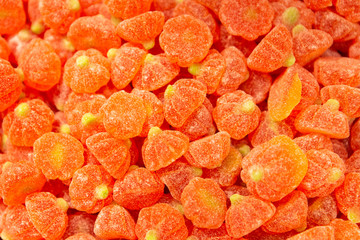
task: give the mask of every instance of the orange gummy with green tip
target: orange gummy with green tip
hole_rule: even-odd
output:
[[[242,165],[241,178],[247,185],[247,187],[252,194],[268,201],[278,201],[293,191],[301,182],[307,173],[308,165],[308,161],[303,151],[297,146],[293,140],[286,136],[282,135],[271,138],[273,139],[260,145],[252,149],[252,151],[243,158]]]
[[[99,212],[102,208],[112,202],[112,189],[114,181],[109,173],[100,165],[86,165],[76,171],[73,177],[69,186],[69,195],[71,199],[71,206],[76,209],[80,211],[85,211],[89,213],[95,213]]]
[[[43,135],[35,141],[34,146],[34,162],[41,170],[48,179],[54,179],[67,180],[72,178],[74,174],[77,169],[81,168],[84,163],[84,157],[83,155],[84,149],[80,141],[73,137],[68,134],[62,133],[55,133],[51,132]]]

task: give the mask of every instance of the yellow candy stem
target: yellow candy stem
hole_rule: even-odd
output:
[[[31,31],[36,34],[38,35],[44,32],[45,28],[43,24],[39,21],[35,21],[37,22],[32,23],[31,27]]]
[[[193,75],[195,76],[199,75],[201,68],[201,64],[199,63],[193,63],[192,66],[191,64],[189,68],[188,66],[188,72]]]
[[[292,30],[292,33],[293,37],[294,37],[305,30],[306,30],[306,27],[301,24],[296,25]]]
[[[109,194],[109,190],[107,186],[103,184],[98,186],[97,186],[95,190],[95,197],[100,200],[103,200],[107,198]]]
[[[355,223],[360,223],[360,210],[357,208],[352,208],[348,210],[347,218],[352,222]]]
[[[95,114],[89,113],[85,113],[82,117],[81,122],[83,126],[87,126],[92,124],[96,122],[97,120],[97,116],[93,115]]]
[[[145,62],[147,62],[147,63],[155,61],[155,56],[149,53],[148,53],[145,58]]]
[[[8,161],[6,162],[2,165],[2,172],[4,172],[6,168],[7,168],[13,164],[14,163]]]
[[[155,40],[153,39],[142,43],[143,47],[147,50],[148,50],[152,49],[155,45]]]
[[[116,18],[118,17],[111,16],[111,22],[116,26],[123,20],[120,18]]]
[[[148,137],[149,139],[157,135],[163,131],[158,127],[153,127],[149,130]]]
[[[81,56],[77,58],[76,61],[77,66],[81,68],[87,67],[90,63],[89,57],[87,56]]]
[[[300,15],[299,10],[295,7],[290,7],[285,10],[282,15],[282,20],[285,25],[287,25],[294,26],[292,25],[296,24],[299,19]]]
[[[202,176],[203,172],[202,168],[194,167],[192,167],[194,175],[198,177]]]
[[[324,104],[328,106],[333,110],[335,111],[339,110],[340,106],[340,104],[338,100],[334,99],[330,99]]]
[[[19,76],[19,77],[22,82],[24,81],[24,73],[22,69],[18,67],[19,68],[15,68],[15,70]]]
[[[26,29],[23,29],[18,32],[18,37],[21,41],[25,41],[26,42],[30,41],[31,37],[31,33],[30,31]]]
[[[241,154],[244,158],[251,150],[250,146],[246,144],[242,144],[238,149],[238,150]]]
[[[262,180],[264,176],[264,171],[262,167],[256,166],[252,166],[249,170],[249,174],[251,179],[255,182],[258,182]]]
[[[81,8],[80,2],[77,0],[67,0],[67,4],[68,8],[72,11],[79,11]]]
[[[242,201],[245,197],[241,195],[237,194],[232,194],[234,195],[230,196],[230,199],[231,205],[235,205]]]
[[[175,93],[175,87],[171,85],[168,85],[168,86],[165,91],[164,96],[165,98],[169,98],[173,96]]]
[[[107,53],[107,57],[110,59],[114,59],[116,55],[117,49],[116,48],[112,48],[110,49],[109,49]]]
[[[241,112],[246,113],[252,113],[256,108],[256,104],[251,100],[249,100],[245,102],[241,105]]]
[[[25,103],[22,103],[20,104],[16,107],[14,111],[16,116],[20,118],[26,118],[30,112],[31,110],[29,104]]]
[[[60,127],[60,133],[63,133],[70,134],[71,130],[70,131],[70,126],[67,124],[62,124]]]
[[[67,212],[67,211],[69,207],[68,203],[62,198],[57,198],[57,200],[56,204],[65,212]]]
[[[150,230],[146,233],[145,240],[159,240],[158,235],[156,230]]]
[[[286,60],[283,65],[285,66],[283,67],[291,67],[296,61],[296,60],[293,54],[291,54]]]
[[[72,52],[75,51],[75,48],[71,42],[72,41],[70,41],[66,38],[65,37],[62,41],[63,45],[65,49]]]

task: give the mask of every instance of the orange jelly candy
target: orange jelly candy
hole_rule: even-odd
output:
[[[43,135],[35,141],[34,146],[34,161],[48,179],[54,179],[67,180],[72,178],[74,174],[77,169],[81,168],[84,162],[84,157],[83,155],[84,149],[80,141],[73,137],[68,134],[62,133],[55,133],[51,132]]]
[[[1,17],[0,18],[0,35],[9,34],[14,34],[18,32],[25,24],[26,20],[26,16],[23,5],[23,1],[21,0],[10,0],[8,1],[1,1],[0,4]]]
[[[247,155],[243,158],[242,165],[241,178],[247,185],[247,187],[251,193],[264,199],[271,201],[278,201],[293,191],[301,182],[307,173],[308,165],[308,161],[303,151],[287,136],[281,135],[273,138],[269,141],[256,147]]]
[[[334,240],[334,228],[330,226],[319,226],[307,230],[292,237],[286,239],[289,240],[311,240],[315,239],[330,240]]]
[[[8,61],[5,60],[0,58],[0,71],[1,75],[0,80],[0,112],[4,111],[6,109],[14,103],[15,103],[17,99],[18,99],[21,93],[22,89],[20,78],[18,74]]]

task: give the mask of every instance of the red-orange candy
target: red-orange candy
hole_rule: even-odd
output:
[[[206,86],[202,83],[196,80],[188,79],[181,79],[177,81],[176,80],[175,84],[167,86],[164,96],[164,112],[166,121],[173,127],[181,127],[190,116],[204,101],[206,97]]]
[[[338,0],[334,2],[336,9],[337,13],[338,13],[342,15],[347,19],[350,21],[355,22],[356,22],[360,21],[360,4],[357,2],[355,2],[347,0]]]
[[[308,209],[308,203],[305,194],[300,191],[295,190],[280,201],[274,203],[275,207],[276,207],[276,211],[273,217],[262,226],[266,231],[278,233],[282,233],[286,232],[306,226],[307,215]]]
[[[163,104],[156,96],[156,95],[151,92],[134,88],[132,91],[132,93],[139,96],[144,100],[144,104],[146,109],[147,115],[142,131],[140,134],[141,137],[146,137],[148,134],[149,130],[153,127],[159,127],[163,124],[164,118],[164,111]]]
[[[133,17],[120,22],[116,28],[116,33],[122,38],[130,42],[143,44],[145,49],[150,49],[154,46],[155,42],[155,38],[161,33],[164,23],[164,14],[159,11],[154,11],[152,12],[147,12],[137,16]]]
[[[193,225],[197,227],[204,228],[214,229],[218,228],[222,225],[225,218],[227,208],[226,205],[226,195],[220,187],[216,182],[210,179],[205,179],[198,177],[192,179],[189,183],[184,189],[181,195],[181,202],[184,208],[184,213],[186,217],[192,221]]]
[[[28,44],[23,49],[19,58],[19,68],[23,71],[24,75],[24,83],[29,86],[37,90],[43,91],[47,91],[59,82],[61,74],[61,62],[59,57],[53,49],[49,43],[44,40],[37,38],[39,39],[34,39]]]
[[[80,211],[85,211],[89,213],[94,213],[98,212],[105,206],[112,202],[112,188],[113,180],[109,173],[105,171],[104,167],[97,165],[87,165],[76,171],[73,177],[69,186],[69,193],[71,200],[71,206],[76,209]]]
[[[261,112],[257,105],[254,102],[252,97],[241,90],[237,90],[237,91],[230,93],[225,94],[217,99],[217,104],[213,112],[213,118],[216,124],[219,131],[225,131],[229,133],[231,137],[238,140],[244,138],[248,134],[255,130],[259,123]]]
[[[283,24],[291,31],[297,24],[301,24],[308,28],[311,28],[315,21],[315,16],[313,12],[309,9],[306,6],[303,2],[299,1],[279,0],[281,1],[276,1],[271,3],[271,5],[275,11],[275,17],[273,21],[273,25]]]
[[[198,139],[205,135],[211,135],[215,133],[216,129],[213,123],[212,116],[211,112],[206,108],[204,104],[203,104],[191,114],[184,124],[179,128],[175,129],[183,133],[189,137],[190,141],[193,141]]]
[[[331,151],[333,151],[333,146],[330,138],[324,135],[316,133],[311,133],[306,135],[305,135],[295,138],[294,141],[301,149],[305,152],[312,149],[316,149],[318,150],[323,149],[327,149]]]
[[[166,185],[170,193],[173,198],[180,201],[183,190],[188,184],[190,180],[196,177],[200,177],[202,174],[202,170],[199,168],[190,165],[185,161],[183,157],[168,166],[164,168],[159,169],[156,173],[164,184]]]
[[[96,240],[92,235],[85,233],[78,233],[65,239],[66,240]]]
[[[7,114],[3,121],[2,126],[4,132],[8,137],[12,144],[16,146],[33,146],[35,140],[44,134],[52,130],[52,124],[54,120],[54,114],[50,108],[42,101],[38,99],[34,99],[20,103],[13,111]]]
[[[331,221],[330,226],[332,226],[334,228],[335,236],[335,240],[345,240],[350,239],[359,240],[360,238],[360,230],[358,226],[350,221],[348,221],[341,219],[338,218]]]
[[[350,58],[342,57],[333,57],[329,58],[321,58],[317,59],[314,63],[314,75],[318,81],[320,83],[325,86],[334,85],[347,85],[352,87],[356,87],[360,85],[360,60]]]
[[[188,240],[232,240],[233,238],[228,235],[225,224],[223,224],[220,228],[214,229],[210,229],[194,227],[191,233],[191,235],[189,234]],[[238,240],[243,240],[243,238],[242,238]]]
[[[86,146],[95,157],[111,176],[119,180],[125,174],[128,169],[130,165],[131,158],[129,150],[129,144],[132,144],[130,140],[120,140],[113,138],[110,134],[102,132],[94,135],[90,137],[86,140]]]
[[[158,239],[169,240],[173,239],[184,240],[188,237],[188,231],[185,222],[184,218],[180,212],[169,205],[164,203],[160,203],[149,207],[141,209],[139,215],[135,228],[135,233],[139,240],[154,239]]]
[[[312,9],[313,10],[319,10],[324,8],[331,7],[332,5],[332,0],[304,0],[304,2],[308,8]]]
[[[0,82],[0,112],[4,111],[6,109],[14,103],[16,102],[16,101],[19,97],[21,93],[22,89],[20,78],[18,74],[8,61],[4,60],[0,58],[0,71],[1,75]]]
[[[145,168],[135,168],[128,171],[122,179],[116,180],[114,187],[113,197],[115,202],[128,209],[135,210],[150,206],[157,202],[163,194],[164,189],[164,185],[156,174],[151,172]]]
[[[306,154],[308,161],[308,171],[300,185],[299,184],[298,189],[304,192],[308,198],[318,197],[323,197],[330,194],[337,187],[343,183],[345,170],[345,165],[342,159],[336,154],[326,149],[318,150],[313,149],[306,152]]]
[[[348,139],[331,139],[333,146],[333,152],[337,154],[341,159],[346,160],[349,156],[348,150],[350,150],[349,143]]]
[[[301,25],[297,25],[293,30],[293,51],[296,61],[299,65],[303,66],[307,64],[313,60],[319,57],[333,44],[333,40],[331,36],[327,33],[323,31],[314,29],[308,29]]]
[[[222,162],[221,166],[213,169],[209,169],[205,168],[203,170],[203,174],[204,178],[208,178],[212,179],[217,182],[220,186],[224,187],[228,186],[232,186],[237,180],[241,170],[242,155],[238,149],[232,146],[231,145],[229,153],[226,157]]]
[[[119,48],[116,52],[115,56],[111,62],[111,80],[114,85],[117,89],[122,89],[126,87],[133,79],[137,73],[141,68],[146,56],[147,52],[143,49],[129,43],[126,43]]]
[[[307,230],[292,237],[286,239],[289,240],[311,240],[315,239],[328,240],[335,240],[334,233],[334,228],[330,226],[318,226],[320,227],[315,227]]]
[[[353,125],[351,129],[351,133],[350,138],[351,149],[355,151],[355,150],[360,149],[360,119],[353,124]]]
[[[284,121],[276,121],[272,119],[269,113],[265,111],[266,112],[262,112],[259,124],[256,130],[249,135],[250,140],[252,145],[254,147],[270,140],[274,137],[280,135],[285,135],[291,138],[295,137],[294,136],[291,127]]]
[[[122,19],[126,19],[134,17],[138,15],[146,12],[150,10],[150,7],[153,1],[154,0],[104,0],[104,2],[112,16]]]
[[[273,138],[269,141],[256,147],[247,155],[243,158],[242,165],[241,178],[247,185],[247,187],[251,193],[264,199],[271,201],[278,201],[294,190],[299,185],[306,174],[308,167],[308,162],[305,154],[289,137],[281,135]]]
[[[8,60],[10,53],[11,53],[10,50],[8,43],[3,37],[0,37],[0,58],[5,59],[3,60]]]
[[[117,238],[124,239],[136,239],[135,230],[135,224],[134,220],[130,214],[126,209],[119,205],[115,204],[112,204],[103,208],[102,208],[96,219],[94,227],[94,231],[97,237],[107,239],[113,239]]]
[[[274,11],[270,4],[269,4],[268,0],[262,0],[254,2],[249,0],[222,0],[220,6],[219,17],[221,22],[226,28],[231,35],[240,36],[247,40],[256,40],[259,36],[264,35],[269,32],[272,26],[272,21],[274,17]]]
[[[107,51],[111,48],[119,48],[121,44],[121,39],[117,36],[116,32],[115,27],[111,21],[100,15],[95,16],[87,17],[82,17],[78,19],[72,23],[67,34],[67,36],[73,45],[77,50],[86,50],[92,48],[99,50],[102,54],[106,55]]]
[[[81,8],[80,4],[78,0],[41,0],[39,7],[40,12],[43,20],[45,24],[49,27],[53,29],[57,32],[63,34],[67,33],[71,24],[75,20],[79,17],[81,12]]]
[[[95,235],[93,231],[96,217],[96,215],[89,214],[84,212],[77,212],[77,213],[69,215],[68,218],[68,226],[65,233],[64,232],[63,238],[65,238],[75,235],[73,234],[82,233],[89,234],[95,237]]]
[[[210,49],[209,53],[205,59],[200,63],[196,63],[192,64],[189,68],[189,72],[194,75],[194,78],[199,81],[204,83],[207,87],[207,94],[211,94],[215,92],[219,85],[226,68],[226,63],[224,58],[216,49]]]
[[[159,127],[154,127],[150,129],[147,139],[143,142],[142,151],[143,160],[145,167],[151,171],[155,171],[168,166],[183,155],[187,151],[189,147],[189,138],[181,132],[168,130],[162,131]]]
[[[338,212],[335,199],[333,196],[329,195],[328,196],[312,199],[309,201],[308,214],[308,225],[311,226],[315,225],[314,226],[318,225],[322,226],[329,225],[332,220],[336,218]]]
[[[82,11],[82,15],[89,16],[94,16],[98,14],[101,14],[100,9],[102,8],[101,6],[103,5],[102,0],[79,0],[80,6],[81,4]]]
[[[268,101],[268,107],[269,113],[272,119],[276,121],[281,121],[287,118],[298,103],[300,102],[301,98],[302,87],[302,83],[297,72],[296,65],[291,67],[287,68],[287,70],[275,80],[270,89]]]
[[[188,67],[195,62],[199,62],[206,57],[211,46],[213,42],[213,37],[207,25],[202,21],[192,16],[188,15],[182,15],[168,20],[165,24],[162,32],[160,36],[159,41],[161,47],[164,51],[166,55],[171,61],[176,63],[182,67]]]
[[[222,51],[221,54],[225,60],[226,65],[225,70],[222,76],[219,84],[216,90],[216,95],[222,95],[226,93],[232,92],[237,90],[240,85],[247,80],[248,80],[249,74],[246,64],[246,59],[244,55],[240,50],[233,46],[230,46]]]
[[[54,50],[60,58],[62,65],[64,65],[69,58],[73,56],[75,49],[71,42],[69,41],[67,37],[62,35],[58,33],[54,30],[52,29],[48,29],[44,34],[44,40],[50,43],[50,44]]]
[[[357,88],[344,85],[330,85],[332,86],[327,86],[322,88],[320,92],[321,96],[321,99],[323,103],[327,102],[330,99],[335,99],[339,102],[340,106],[339,110],[341,111],[351,118],[355,118],[360,117],[360,89]]]
[[[331,35],[331,36],[335,42],[339,41],[343,41],[350,40],[356,37],[356,35],[354,35],[356,25],[335,13],[331,11],[327,10],[325,11],[317,11],[315,14],[316,19],[315,20],[315,25],[314,23],[315,28],[326,32]]]
[[[229,153],[230,149],[230,136],[226,131],[222,131],[213,135],[199,139],[190,143],[188,151],[184,155],[188,162],[192,165],[198,167],[203,167],[211,169],[215,168],[220,167],[222,163]]]
[[[343,185],[335,190],[335,194],[337,202],[337,205],[340,211],[351,221],[355,223],[360,223],[360,197],[359,191],[360,177],[360,173],[356,172],[351,172],[346,175]]]
[[[11,206],[6,209],[2,217],[2,224],[4,228],[1,233],[1,239],[12,239],[35,240],[39,240],[43,239],[39,232],[35,228],[31,222],[28,214],[24,205],[20,204],[15,206]]]
[[[256,104],[260,103],[266,99],[272,83],[272,78],[270,74],[253,71],[251,71],[249,75],[249,77],[244,83],[240,85],[239,89],[252,96]]]
[[[247,65],[250,69],[262,72],[271,72],[280,68],[283,66],[290,67],[295,61],[293,54],[293,45],[292,38],[290,33],[284,25],[279,24],[268,33],[255,48],[250,55],[247,60]],[[272,61],[268,61],[268,59],[272,59]]]
[[[64,233],[66,229],[68,222],[68,217],[66,213],[68,208],[68,204],[64,199],[60,198],[56,198],[53,194],[46,192],[42,192],[38,193],[34,193],[26,197],[25,205],[31,221],[36,229],[41,234],[43,238],[47,239],[52,240],[60,239]]]
[[[230,236],[236,238],[240,238],[253,231],[258,228],[266,222],[274,215],[276,210],[275,206],[271,203],[257,198],[253,196],[244,196],[237,194],[231,195],[231,207],[227,210],[225,222],[227,231]]]
[[[214,18],[208,9],[201,2],[194,0],[186,0],[177,4],[175,8],[172,11],[172,17],[175,17],[181,15],[191,15],[205,22],[208,26],[213,36],[215,43],[218,39],[218,30],[219,30],[216,22]]]
[[[122,139],[126,139],[138,136],[141,132],[147,115],[145,106],[142,98],[134,94],[130,94],[122,91],[112,94],[111,96],[105,103],[100,110],[100,114],[104,119],[104,125],[107,132],[111,135],[116,138]]]
[[[136,88],[143,90],[151,91],[156,90],[166,85],[170,82],[178,75],[180,71],[180,67],[176,63],[172,63],[165,55],[166,54],[161,54],[157,55],[147,54],[144,60],[143,65],[139,72],[134,78],[131,84]]]
[[[17,33],[25,24],[26,20],[25,10],[24,12],[23,4],[22,0],[16,0],[4,1],[4,0],[0,2],[0,8],[2,13],[3,13],[0,19],[0,35],[9,34],[13,34]]]
[[[0,190],[1,196],[5,204],[10,206],[24,203],[26,196],[34,192],[40,192],[46,181],[45,177],[37,167],[33,164],[29,162],[24,162],[15,163],[7,162],[2,166],[2,173],[0,176],[0,183],[1,181]]]
[[[34,146],[34,160],[37,166],[41,169],[45,176],[49,179],[54,179],[67,180],[72,178],[74,173],[77,169],[81,168],[84,162],[84,158],[83,155],[84,149],[80,141],[76,139],[68,134],[62,133],[54,133],[50,132],[43,135],[35,141]]]
[[[346,170],[346,172],[360,172],[360,150],[356,150],[349,158],[345,160]]]
[[[64,72],[63,77],[64,81],[74,92],[79,93],[94,93],[102,87],[106,85],[110,79],[110,63],[108,59],[103,56],[100,52],[94,49],[88,49],[90,50],[76,52],[66,63],[64,67]]]
[[[338,110],[339,102],[336,100],[329,99],[324,105],[312,105],[306,108],[299,113],[296,118],[294,123],[297,130],[302,133],[319,133],[332,138],[336,138],[340,139],[349,137],[350,133],[348,119],[346,115]]]

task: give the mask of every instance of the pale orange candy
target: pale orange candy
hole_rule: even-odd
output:
[[[360,230],[358,226],[350,221],[343,220],[343,219],[338,218],[333,220],[332,220],[330,224],[334,229],[335,233],[335,240],[345,240],[350,238],[355,240],[359,240],[360,238]]]
[[[277,121],[281,121],[287,118],[295,107],[301,101],[302,84],[297,71],[297,68],[293,66],[289,68],[280,76],[275,80],[270,89],[268,101],[268,110],[270,115],[273,120]]]
[[[311,240],[315,239],[330,240],[334,240],[334,228],[330,226],[319,226],[307,230],[292,237],[286,239],[289,240]]]

